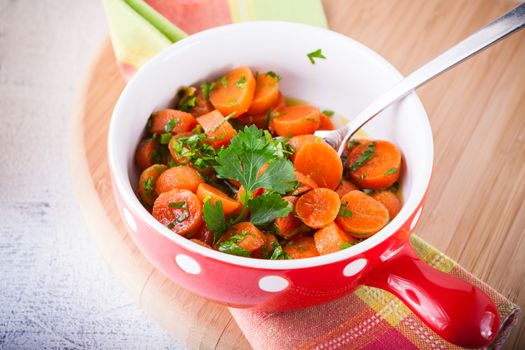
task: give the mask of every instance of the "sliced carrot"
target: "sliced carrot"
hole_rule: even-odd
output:
[[[298,171],[294,171],[295,176],[296,176],[295,180],[299,182],[299,185],[292,193],[294,196],[303,194],[315,188],[318,188],[317,184],[308,176],[304,175]]]
[[[150,125],[150,132],[157,134],[162,134],[168,132],[174,134],[192,131],[197,124],[195,118],[189,113],[177,110],[171,109],[164,109],[156,112],[152,114],[149,121]]]
[[[241,222],[231,227],[223,237],[219,241],[219,243],[229,239],[232,235],[236,234],[245,235],[240,241],[236,243],[239,247],[249,252],[252,252],[262,247],[265,243],[265,239],[264,235],[256,226],[249,222]]]
[[[215,110],[198,118],[197,117],[197,122],[201,125],[205,132],[207,137],[210,139],[209,144],[213,147],[217,149],[223,146],[227,146],[229,143],[232,137],[236,135],[236,131],[231,125],[223,116],[218,110]]]
[[[205,243],[209,246],[212,246],[214,242],[214,233],[208,229],[205,223],[204,223],[196,233],[194,237],[194,238],[199,240]]]
[[[315,242],[313,237],[303,237],[298,239],[288,242],[283,249],[285,253],[289,255],[292,259],[299,259],[312,257],[319,256],[319,253],[316,248]]]
[[[248,111],[253,98],[256,86],[255,79],[249,67],[244,66],[235,69],[226,74],[215,82],[215,87],[210,94],[210,100],[214,107],[221,112],[225,116],[234,113],[233,118],[237,117]]]
[[[304,144],[315,142],[323,142],[322,138],[319,137],[312,134],[308,134],[304,135],[300,135],[292,137],[287,141],[294,150],[294,152],[290,158],[293,162],[297,153]]]
[[[214,110],[213,106],[208,99],[206,99],[201,88],[200,87],[196,89],[195,96],[196,97],[195,101],[195,105],[191,110],[191,114],[195,117],[199,117],[210,112]]]
[[[356,190],[358,190],[360,189],[351,182],[347,180],[343,179],[338,187],[337,186],[336,192],[339,196],[340,198],[342,197],[349,192]]]
[[[349,174],[352,180],[361,188],[376,189],[384,189],[389,187],[400,178],[401,154],[398,148],[393,144],[387,141],[360,141],[360,144],[353,147],[347,158],[347,167],[350,169]],[[370,153],[372,150],[373,152],[370,158],[359,166],[359,161],[365,158],[364,152]]]
[[[299,105],[295,106],[285,107],[279,110],[280,115],[271,119],[270,124],[270,129],[279,136],[288,137],[307,134],[311,134],[318,129],[320,121],[319,117],[320,113],[319,109],[316,107],[308,105]]]
[[[277,77],[266,74],[258,74],[256,81],[256,85],[255,90],[251,104],[247,112],[249,114],[255,115],[257,114],[264,113],[273,106],[277,100],[279,96],[279,82]]]
[[[311,177],[319,187],[323,187],[331,189],[336,189],[340,183],[342,178],[343,168],[342,162],[334,149],[324,142],[311,142],[303,145],[296,154],[293,162],[296,170],[303,174]]]
[[[336,192],[326,188],[318,188],[310,191],[300,197],[297,201],[295,207],[296,215],[308,226],[314,228],[321,228],[331,223],[337,217],[341,203],[340,199]]]
[[[151,139],[146,139],[141,141],[137,147],[135,155],[135,163],[141,172],[142,171],[154,164],[153,163],[153,154],[155,150],[156,146],[155,140]]]
[[[280,91],[279,94],[274,106],[275,111],[276,110],[279,110],[287,106],[286,101],[284,96]]]
[[[176,189],[162,193],[155,201],[153,206],[152,215],[162,224],[166,226],[174,232],[184,236],[197,232],[203,222],[202,217],[202,203],[198,197],[189,190],[181,189]]]
[[[279,244],[277,239],[275,235],[271,234],[265,234],[264,237],[265,242],[263,246],[260,248],[252,252],[251,257],[258,258],[268,259],[270,255],[274,249],[274,245],[278,246]]]
[[[346,248],[350,245],[357,242],[354,238],[347,234],[334,222],[331,223],[314,234],[314,239],[317,251],[322,255],[333,253],[341,250]]]
[[[168,144],[168,148],[171,156],[174,161],[178,164],[188,164],[190,163],[188,159],[186,157],[179,155],[174,147],[175,143],[178,138],[191,136],[192,134],[189,132],[185,133],[182,133],[172,136]]]
[[[239,117],[236,120],[243,124],[250,125],[254,125],[261,129],[263,129],[267,128],[268,115],[266,111],[262,113],[256,115],[246,114]]]
[[[197,195],[203,202],[209,199],[212,204],[215,205],[217,201],[221,201],[225,216],[228,215],[235,211],[241,204],[235,200],[231,198],[226,194],[220,190],[206,183],[202,182],[198,186],[197,191]]]
[[[195,243],[205,247],[208,248],[212,249],[210,245],[208,244],[207,243],[195,238],[191,238],[193,239],[189,239]]]
[[[366,238],[371,236],[383,228],[389,222],[389,216],[387,208],[383,204],[361,191],[352,191],[341,197],[342,207],[345,211],[346,215],[339,215],[336,220],[337,224],[346,232],[357,238]]]
[[[302,221],[298,219],[295,214],[293,209],[286,217],[277,218],[274,222],[275,227],[278,235],[286,239],[290,239],[299,233],[303,232],[308,229],[303,223]],[[282,198],[289,202],[293,207],[297,201],[298,197],[292,196],[286,196]]]
[[[167,168],[167,166],[162,164],[154,164],[146,169],[142,172],[139,178],[138,195],[140,199],[143,203],[149,207],[151,207],[158,195],[155,189],[155,185],[158,178]]]
[[[318,129],[319,130],[334,130],[335,128],[330,118],[331,117],[329,117],[323,113],[321,113],[320,116],[320,123]]]
[[[372,194],[371,197],[383,204],[387,208],[389,215],[391,221],[397,214],[398,214],[402,207],[402,203],[396,194],[390,191],[379,191]]]
[[[169,191],[175,189],[185,189],[195,193],[200,183],[204,182],[202,177],[197,170],[189,166],[176,166],[167,170],[160,175],[156,182],[156,190],[158,194]]]

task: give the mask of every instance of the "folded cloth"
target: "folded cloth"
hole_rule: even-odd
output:
[[[262,20],[284,20],[309,24],[323,27],[327,26],[321,0],[170,0],[103,0],[105,10],[109,25],[111,39],[119,66],[125,78],[129,79],[137,69],[141,67],[145,62],[166,47],[190,34],[217,26],[245,21]]]
[[[283,313],[266,313],[235,309],[229,309],[251,345],[256,349],[274,350],[299,349],[336,349],[340,348],[363,349],[459,349],[435,334],[400,301],[388,292],[369,287],[360,287],[351,294],[330,303],[301,310]],[[320,0],[118,0],[103,0],[108,20],[112,42],[119,66],[127,79],[149,59],[164,48],[190,34],[219,25],[254,20],[287,20],[325,27],[327,23]],[[492,298],[498,308],[502,324],[492,348],[497,349],[503,344],[517,318],[519,308],[492,288],[469,273],[455,262],[413,234],[411,242],[421,258],[436,268],[466,280],[483,290]]]
[[[269,313],[230,308],[230,311],[241,329],[254,349],[276,350],[299,349],[441,349],[462,349],[439,337],[411,312],[403,303],[390,293],[376,288],[362,286],[349,295],[329,303],[300,310],[281,313]],[[465,280],[484,291],[494,302],[498,309],[502,323],[495,341],[490,348],[499,349],[508,336],[512,327],[516,323],[520,309],[508,299],[464,269],[454,261],[415,235],[411,235],[411,242],[418,255],[432,267]]]

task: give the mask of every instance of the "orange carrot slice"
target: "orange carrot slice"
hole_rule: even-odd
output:
[[[212,249],[210,245],[208,244],[207,243],[195,238],[191,238],[193,239],[189,239],[195,243],[205,247],[208,248]]]
[[[194,117],[189,113],[177,110],[171,109],[164,109],[156,112],[152,114],[149,121],[150,125],[150,132],[157,134],[161,134],[170,132],[174,134],[186,132],[193,130],[197,123]]]
[[[325,142],[311,142],[303,145],[296,154],[293,162],[296,170],[303,174],[311,177],[319,187],[323,187],[331,189],[336,189],[340,183],[342,178],[343,168],[341,159],[338,156],[336,151]]]
[[[176,189],[162,193],[155,201],[153,206],[152,215],[162,224],[166,226],[174,232],[183,235],[188,235],[197,231],[202,224],[202,203],[196,195],[188,190],[182,189]]]
[[[210,100],[214,107],[224,115],[229,115],[233,113],[233,118],[238,117],[247,111],[253,99],[256,86],[255,79],[251,71],[248,67],[243,66],[235,69],[219,79],[215,82],[215,87],[210,94]]]
[[[400,178],[401,154],[398,148],[388,141],[360,141],[360,144],[353,147],[347,158],[347,167],[350,169],[349,174],[351,178],[360,188],[377,189],[384,189],[389,187]]]
[[[338,187],[337,186],[336,192],[339,196],[341,198],[349,192],[356,190],[358,190],[360,189],[351,182],[347,180],[343,179]]]
[[[278,241],[275,235],[271,234],[265,234],[264,237],[265,242],[263,246],[260,248],[252,252],[251,257],[268,259],[270,255],[274,249],[274,246],[271,244],[279,245]]]
[[[285,253],[289,255],[292,259],[299,259],[312,257],[319,256],[319,252],[317,251],[315,243],[314,238],[310,237],[304,237],[288,242],[283,249]]]
[[[292,137],[287,141],[294,150],[294,152],[291,157],[291,160],[294,161],[296,155],[302,146],[308,143],[317,142],[323,142],[322,138],[319,137],[312,134],[308,134],[304,135],[301,135]]]
[[[135,155],[135,163],[141,172],[142,171],[154,164],[153,163],[153,153],[155,149],[156,145],[155,140],[151,139],[146,139],[141,141],[137,147]]]
[[[220,190],[208,184],[201,182],[198,186],[197,191],[197,195],[203,202],[209,199],[212,204],[215,205],[217,201],[221,201],[225,216],[228,215],[235,211],[240,205],[240,203],[233,199]]]
[[[274,222],[275,227],[278,235],[286,239],[290,239],[291,238],[299,233],[303,232],[307,229],[301,220],[296,217],[293,210],[285,217],[277,218]],[[289,202],[293,207],[299,198],[293,196],[286,196],[282,198]]]
[[[328,116],[323,113],[321,113],[320,116],[320,123],[318,129],[319,130],[334,130],[335,128],[331,120]]]
[[[279,110],[280,115],[271,119],[270,124],[270,129],[279,136],[288,137],[307,134],[312,134],[319,126],[320,121],[319,116],[320,112],[318,108],[310,105],[298,105],[296,106],[284,107]]]
[[[142,172],[139,178],[138,194],[139,198],[146,206],[151,207],[158,195],[155,189],[155,185],[158,178],[167,168],[167,166],[160,164],[154,164],[146,169]]]
[[[326,226],[314,234],[314,239],[317,251],[322,255],[333,253],[341,250],[346,248],[351,245],[356,243],[355,239],[348,235],[334,222]]]
[[[214,236],[213,232],[208,229],[205,223],[204,223],[196,233],[195,232],[194,238],[199,240],[205,243],[209,246],[211,247],[213,245],[214,241]]]
[[[195,102],[195,106],[192,108],[191,113],[194,117],[199,117],[210,112],[214,110],[213,106],[210,102],[204,95],[202,90],[199,86],[196,91],[195,95],[196,99]]]
[[[397,214],[398,214],[402,207],[402,203],[396,194],[390,191],[379,191],[372,194],[371,197],[383,204],[387,208],[389,215],[391,221]]]
[[[265,239],[264,235],[256,226],[249,222],[241,222],[231,227],[223,237],[219,240],[219,244],[229,239],[232,235],[236,234],[245,235],[240,241],[236,243],[239,247],[249,252],[252,252],[262,247],[265,243]]]
[[[296,202],[295,211],[298,217],[308,226],[314,228],[321,228],[331,223],[337,217],[341,203],[340,199],[336,192],[326,188],[318,188],[310,191],[300,197]]]
[[[303,194],[315,188],[318,188],[317,184],[308,176],[306,176],[301,173],[297,171],[294,171],[295,176],[296,176],[295,180],[299,182],[299,185],[292,193],[294,196]]]
[[[255,90],[251,104],[247,112],[249,114],[255,115],[259,114],[264,113],[274,105],[277,100],[279,96],[279,82],[277,77],[271,75],[265,74],[258,74],[256,81],[256,85]]]
[[[195,193],[200,183],[204,182],[202,177],[197,170],[189,166],[175,166],[163,172],[159,177],[156,182],[156,190],[158,194],[169,191],[175,189],[185,189]]]
[[[210,139],[209,144],[213,147],[217,149],[223,146],[227,146],[229,143],[232,137],[236,135],[236,131],[231,125],[223,116],[218,110],[215,110],[198,118],[197,117],[197,122],[201,125],[205,132],[208,138]]]
[[[364,193],[360,191],[352,191],[341,197],[342,206],[344,214],[339,215],[336,220],[337,224],[346,232],[357,238],[366,238],[371,236],[383,228],[389,222],[389,216],[387,208],[383,204]]]

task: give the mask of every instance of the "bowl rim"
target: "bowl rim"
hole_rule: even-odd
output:
[[[411,103],[418,110],[424,124],[423,130],[424,138],[428,143],[428,151],[423,158],[423,180],[414,183],[413,194],[409,200],[405,202],[399,214],[387,225],[377,233],[358,244],[338,252],[305,259],[281,260],[258,259],[243,257],[227,254],[201,246],[173,232],[156,220],[143,206],[132,189],[127,171],[118,166],[115,150],[112,145],[118,137],[118,129],[115,125],[117,119],[123,118],[121,111],[127,102],[129,93],[135,86],[142,76],[155,69],[155,65],[177,52],[198,42],[212,39],[217,36],[222,37],[232,31],[261,30],[268,26],[275,27],[281,27],[282,31],[293,30],[312,31],[322,35],[328,36],[344,44],[350,44],[372,59],[381,64],[401,80],[403,76],[391,63],[370,48],[351,38],[331,30],[304,24],[279,21],[259,21],[230,24],[216,27],[194,34],[175,43],[166,48],[150,60],[140,69],[135,74],[127,84],[120,95],[112,114],[108,134],[108,162],[113,182],[114,196],[120,195],[127,208],[140,218],[158,233],[191,252],[225,263],[264,270],[291,270],[325,265],[348,260],[361,254],[373,248],[390,237],[406,223],[419,207],[426,193],[431,177],[433,162],[433,141],[431,129],[427,114],[420,100],[414,91],[402,100]]]

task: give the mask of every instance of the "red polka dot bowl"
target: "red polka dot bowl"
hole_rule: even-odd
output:
[[[494,339],[500,322],[495,306],[483,292],[465,282],[431,268],[419,259],[409,244],[409,238],[420,217],[432,172],[433,154],[432,132],[424,108],[416,95],[412,94],[386,110],[365,127],[365,132],[375,138],[388,140],[396,144],[403,152],[402,187],[404,202],[402,210],[385,228],[364,242],[333,254],[299,260],[260,260],[229,255],[200,246],[174,233],[156,221],[137,199],[134,189],[138,176],[133,160],[134,151],[143,133],[147,119],[153,111],[169,105],[177,89],[181,86],[211,79],[236,66],[247,65],[258,71],[273,70],[282,76],[281,87],[283,93],[350,117],[355,115],[374,99],[402,78],[399,72],[379,55],[356,41],[331,31],[299,24],[279,22],[255,22],[219,27],[193,35],[169,47],[146,64],[131,80],[122,93],[113,112],[108,141],[109,162],[116,199],[122,216],[133,239],[144,255],[160,270],[176,283],[201,296],[229,306],[268,311],[285,311],[327,302],[351,292],[359,285],[378,287],[393,293],[440,336],[457,345],[468,347],[483,347]],[[326,58],[311,63],[306,54],[320,48]]]

